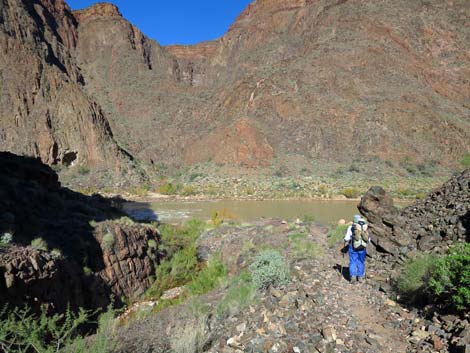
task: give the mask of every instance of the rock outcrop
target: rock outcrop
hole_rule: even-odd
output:
[[[67,4],[62,0],[0,0],[0,79],[2,83],[0,90],[0,151],[9,151],[23,155],[38,157],[46,164],[67,167],[78,165],[87,165],[94,168],[111,169],[118,175],[128,167],[128,156],[123,153],[114,140],[109,124],[100,106],[84,90],[84,79],[73,54],[78,40],[77,21]]]
[[[112,293],[119,298],[123,297],[128,298],[136,298],[145,292],[145,291],[152,283],[152,277],[155,273],[155,261],[157,260],[158,240],[155,229],[148,227],[133,225],[120,224],[112,221],[107,221],[100,224],[97,228],[95,234],[95,238],[100,242],[104,267],[99,274],[104,281],[110,288]],[[105,236],[111,236],[112,241],[106,244]]]
[[[470,241],[470,168],[453,177],[442,186],[428,194],[427,196],[402,210],[398,210],[393,204],[391,197],[380,187],[372,187],[362,198],[358,208],[361,213],[369,220],[373,243],[379,251],[396,254],[416,249],[423,251],[445,251],[454,241]]]
[[[106,199],[98,195],[86,196],[61,187],[56,174],[37,159],[17,156],[0,151],[0,238],[9,233],[12,244],[1,244],[0,251],[0,301],[18,305],[26,303],[34,307],[45,306],[51,310],[65,310],[68,304],[74,309],[79,307],[96,308],[106,306],[113,295],[118,305],[122,298],[132,298],[141,294],[150,286],[159,245],[159,233],[152,226],[135,223],[115,207],[119,201]]]
[[[148,162],[163,163],[169,166],[189,165],[217,160],[216,164],[263,168],[295,159],[304,161],[303,167],[311,167],[312,159],[319,168],[330,162],[349,162],[361,155],[361,160],[371,160],[375,168],[378,164],[398,166],[402,163],[424,164],[429,163],[455,164],[470,149],[469,83],[461,78],[468,76],[468,30],[464,18],[466,2],[462,0],[444,3],[434,0],[423,3],[400,0],[381,2],[333,1],[261,0],[249,5],[222,38],[192,46],[177,46],[160,47],[120,16],[83,16],[86,12],[97,13],[101,6],[78,12],[78,42],[76,54],[82,65],[87,90],[105,108],[115,135],[128,147],[131,153]],[[244,139],[225,138],[227,128],[234,132],[240,119],[247,119],[257,134],[266,138],[265,144],[273,150],[246,163],[245,153],[236,154],[240,147],[252,149],[249,141],[244,146]],[[213,144],[215,139],[222,139],[229,158],[220,158],[220,148],[202,148]]]

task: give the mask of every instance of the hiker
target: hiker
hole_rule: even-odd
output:
[[[366,221],[359,215],[354,215],[353,222],[348,228],[344,238],[345,246],[349,243],[349,279],[351,283],[354,283],[354,277],[356,277],[356,282],[361,282],[365,274],[365,270],[366,248],[370,240],[367,228],[368,228]]]

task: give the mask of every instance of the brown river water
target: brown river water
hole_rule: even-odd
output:
[[[203,201],[186,201],[182,200],[172,201],[165,200],[152,202],[130,202],[125,204],[124,210],[134,218],[139,219],[157,219],[162,222],[171,223],[180,223],[193,218],[204,220],[210,219],[214,212],[223,212],[239,222],[249,222],[264,217],[270,218],[301,219],[306,215],[312,216],[318,221],[323,224],[335,223],[340,219],[350,220],[358,212],[357,208],[358,200],[262,200],[225,200]]]

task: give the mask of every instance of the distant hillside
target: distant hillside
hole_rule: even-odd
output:
[[[258,0],[248,7],[220,40],[189,46],[162,47],[145,37],[115,11],[106,10],[103,4],[75,13],[79,23],[77,55],[81,60],[87,88],[109,113],[110,121],[117,138],[125,143],[132,152],[144,160],[172,164],[191,164],[210,161],[220,164],[247,166],[264,166],[292,156],[303,158],[306,162],[332,160],[341,162],[359,156],[397,162],[407,159],[419,163],[434,161],[447,163],[459,160],[470,147],[470,110],[469,57],[470,29],[465,25],[466,1],[444,3],[440,1],[414,2],[397,0],[385,2],[336,1],[276,1]]]
[[[277,168],[291,162],[299,169],[306,166],[319,168],[328,163],[348,164],[355,160],[369,160],[374,165],[396,166],[401,164],[453,166],[470,150],[470,77],[468,7],[465,0],[449,2],[392,0],[387,2],[278,0],[258,0],[249,5],[221,39],[192,46],[161,46],[144,35],[124,18],[114,5],[102,3],[73,13],[63,1],[35,0],[33,5],[26,1],[0,0],[0,42],[2,50],[0,57],[0,74],[5,85],[0,89],[2,104],[0,110],[0,149],[37,156],[49,164],[61,163],[77,156],[79,164],[105,165],[113,170],[121,168],[121,147],[146,165],[185,166],[207,163],[242,168]]]

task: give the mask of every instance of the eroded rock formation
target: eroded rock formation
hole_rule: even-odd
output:
[[[372,241],[378,250],[391,254],[405,253],[411,250],[417,249],[423,251],[443,251],[455,241],[470,241],[470,168],[453,177],[441,187],[431,192],[426,197],[399,211],[393,204],[391,197],[380,187],[372,187],[362,198],[358,208],[361,213],[369,220],[372,237]]]
[[[115,207],[116,201],[105,199],[98,195],[85,196],[61,187],[56,174],[37,159],[17,156],[0,151],[0,237],[9,234],[12,238],[12,244],[0,246],[0,302],[15,304],[27,303],[34,307],[45,306],[52,310],[64,310],[69,304],[73,308],[81,307],[96,308],[106,306],[113,295],[118,305],[122,297],[131,298],[140,295],[150,286],[159,244],[159,233],[151,226],[134,223]],[[39,237],[44,241],[38,242]]]
[[[423,3],[400,0],[380,2],[336,1],[258,0],[249,5],[222,38],[192,46],[172,45],[164,48],[143,35],[124,19],[113,12],[110,16],[83,16],[85,12],[96,13],[101,7],[94,6],[78,13],[78,42],[76,55],[83,64],[83,72],[88,90],[108,112],[113,130],[135,155],[144,160],[171,165],[191,164],[217,160],[219,164],[253,167],[263,167],[297,157],[306,161],[314,160],[320,166],[328,161],[343,162],[357,158],[398,165],[403,162],[453,164],[469,150],[470,125],[468,105],[470,86],[464,78],[468,76],[468,28],[465,24],[465,1],[442,2],[437,0]],[[265,144],[273,150],[263,158],[252,158],[246,163],[246,153],[237,153],[241,148],[251,150],[253,145],[243,139],[225,138],[227,128],[234,132],[240,119],[247,119],[255,134],[266,138]],[[220,138],[224,139],[225,158],[221,158],[219,148],[204,148]]]

